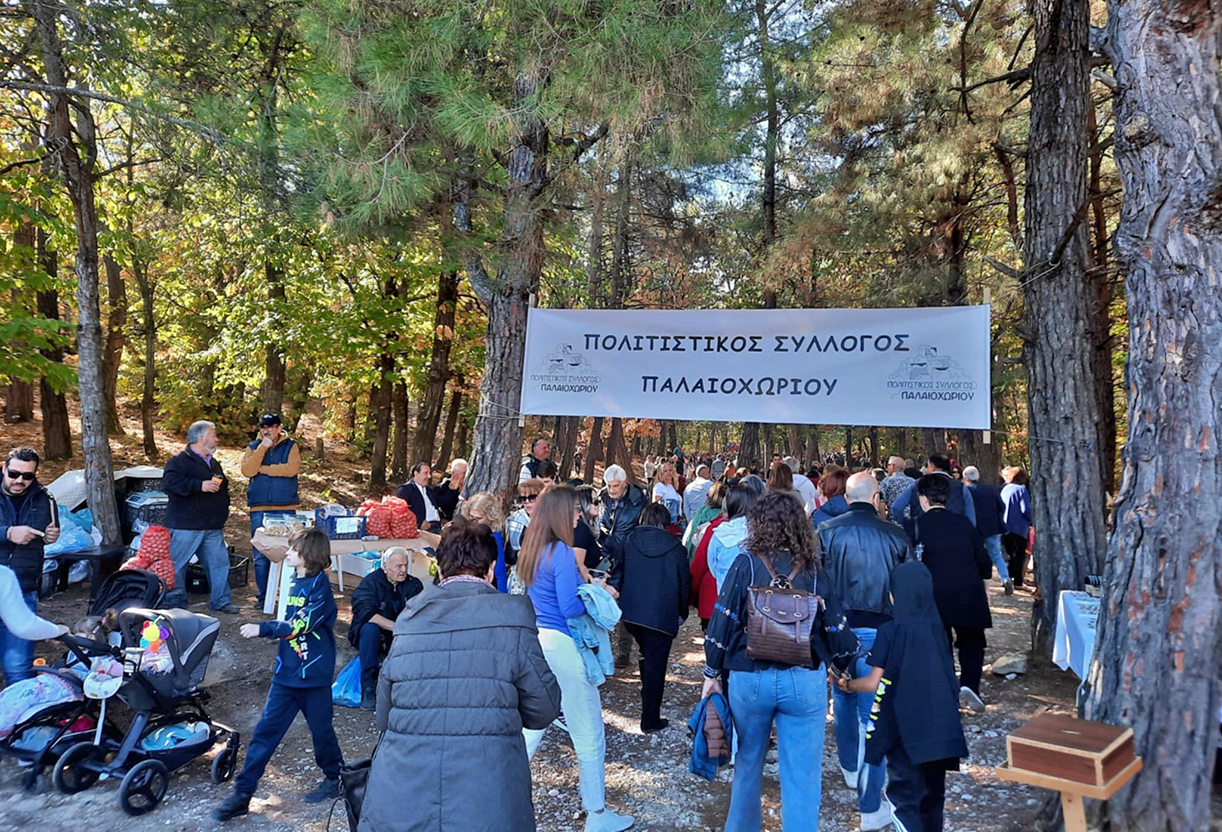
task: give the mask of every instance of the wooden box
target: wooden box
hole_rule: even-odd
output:
[[[1040,714],[1007,737],[1008,768],[1042,775],[1083,785],[1085,794],[1094,789],[1104,789],[1135,763],[1136,755],[1132,729],[1087,721],[1066,716]]]

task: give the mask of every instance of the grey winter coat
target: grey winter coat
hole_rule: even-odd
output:
[[[531,779],[522,728],[544,729],[560,714],[560,689],[543,655],[538,638],[533,607],[528,597],[503,594],[485,583],[457,582],[442,586],[429,585],[409,601],[395,624],[393,645],[381,669],[377,695],[377,726],[385,732],[374,756],[359,826],[360,832],[528,832],[536,829],[531,794]]]

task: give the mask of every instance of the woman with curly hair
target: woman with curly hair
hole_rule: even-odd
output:
[[[821,576],[812,527],[800,503],[784,492],[770,492],[761,497],[747,512],[748,535],[744,552],[737,557],[723,582],[706,635],[705,697],[722,689],[718,677],[727,669],[731,675],[728,696],[738,743],[726,832],[756,832],[760,829],[762,772],[774,722],[776,726],[782,801],[782,827],[785,832],[817,826],[820,808],[823,749],[828,693],[826,668],[814,656],[829,658],[843,669],[857,647],[844,644],[844,637],[852,638],[829,582]],[[771,574],[788,577],[793,588],[820,595],[827,606],[815,615],[811,665],[803,666],[748,658],[746,628],[749,587],[769,584]],[[830,643],[835,647],[830,651],[819,646]]]

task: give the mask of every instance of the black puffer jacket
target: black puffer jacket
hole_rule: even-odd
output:
[[[686,551],[679,539],[667,530],[653,526],[638,526],[627,533],[619,550],[612,558],[612,566],[608,583],[620,592],[619,604],[623,621],[675,636],[681,623],[688,615],[691,581]]]
[[[647,501],[645,493],[639,486],[629,483],[623,496],[618,500],[612,499],[606,486],[599,493],[602,509],[599,521],[599,531],[603,547],[611,557],[622,544],[628,531],[636,526]]]
[[[850,503],[847,512],[820,525],[818,529],[824,568],[831,581],[849,622],[852,627],[876,627],[890,619],[892,613],[890,575],[895,566],[911,557],[914,552],[909,539],[898,527],[881,519],[872,505],[865,503]]]

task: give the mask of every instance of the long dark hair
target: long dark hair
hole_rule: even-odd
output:
[[[802,507],[791,495],[780,492],[770,492],[759,499],[747,512],[748,526],[747,550],[772,564],[779,553],[788,553],[794,564],[801,564],[805,569],[819,568],[820,564],[816,551],[813,528]]]
[[[562,542],[571,547],[574,539],[574,509],[577,504],[577,496],[573,488],[566,486],[557,486],[546,489],[539,497],[533,516],[524,536],[517,563],[518,578],[529,587],[534,581],[545,548],[556,542]]]

